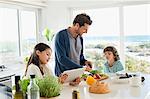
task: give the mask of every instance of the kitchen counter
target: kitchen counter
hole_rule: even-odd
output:
[[[15,85],[14,81],[15,82],[14,76],[16,75],[20,75],[22,77],[24,73],[25,67],[26,67],[25,64],[19,63],[15,63],[17,64],[8,64],[4,66],[6,66],[2,71],[0,68],[0,81],[4,79],[6,79],[10,78],[12,82],[10,83],[12,83],[11,86],[9,85],[11,87],[13,85]]]
[[[6,70],[0,71],[0,79],[3,78],[14,76],[16,74],[14,72],[8,69]]]
[[[2,71],[0,71],[0,83],[1,83],[10,87],[12,87],[12,76],[16,75],[15,74],[14,72],[9,69],[5,69]]]
[[[52,98],[49,99],[72,99],[72,93],[73,89],[78,89],[80,93],[80,99],[150,99],[150,76],[149,74],[145,74],[142,76],[144,76],[146,80],[142,83],[140,87],[136,87],[132,86],[128,83],[117,83],[113,81],[114,80],[110,78],[112,77],[108,78],[110,79],[104,80],[104,82],[108,82],[109,86],[109,88],[111,91],[110,93],[104,94],[97,94],[89,93],[88,88],[89,86],[85,83],[87,82],[83,81],[79,85],[75,87],[71,86],[67,83],[63,85],[63,89],[60,95],[60,96]]]
[[[68,83],[63,84],[63,88],[59,96],[52,98],[48,98],[51,99],[72,99],[72,91],[77,88],[80,93],[80,99],[150,99],[150,74],[143,74],[140,76],[144,76],[145,77],[145,81],[139,86],[141,87],[137,87],[131,86],[129,82],[116,83],[111,75],[109,78],[109,79],[104,80],[101,82],[107,82],[109,86],[109,88],[111,92],[110,92],[106,94],[94,94],[89,92],[89,87],[86,83],[85,81],[82,81],[79,85],[74,87],[69,85]],[[11,77],[9,76],[14,76],[14,75],[13,71],[12,73],[6,70],[4,73],[4,71],[0,72],[0,78]],[[46,98],[42,98],[40,99],[44,99]]]

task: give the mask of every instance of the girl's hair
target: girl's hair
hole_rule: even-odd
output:
[[[104,54],[106,51],[111,51],[115,57],[115,61],[120,60],[120,58],[116,48],[112,46],[107,46],[103,51]]]
[[[45,49],[50,49],[51,50],[50,46],[49,46],[46,44],[42,43],[38,43],[34,48],[34,50],[29,59],[26,67],[25,75],[26,77],[27,70],[29,65],[32,63],[37,66],[38,66],[38,67],[40,70],[43,76],[43,74],[44,74],[42,70],[40,68],[40,62],[39,57],[36,53],[37,50],[41,52],[47,50]]]

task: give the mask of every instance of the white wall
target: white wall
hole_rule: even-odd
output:
[[[41,25],[42,29],[41,27],[42,31],[45,27],[49,27],[48,28],[53,30],[54,32],[55,33],[62,29],[67,28],[70,22],[69,23],[70,18],[69,14],[69,10],[65,3],[61,2],[60,3],[56,2],[49,2],[48,5],[48,7],[43,9],[41,12],[42,14],[42,27]]]
[[[61,29],[66,28],[70,25],[71,25],[72,22],[70,21],[71,17],[70,14],[71,8],[75,8],[73,7],[77,8],[89,6],[89,7],[91,6],[91,2],[76,2],[62,1],[64,2],[60,1],[49,1],[48,4],[48,6],[42,10],[42,30],[47,26],[49,28],[54,30],[54,32],[58,32]],[[94,2],[93,2],[93,4],[98,4]]]
[[[99,2],[95,1],[93,2],[77,1],[69,2],[71,1],[49,1],[48,4],[48,6],[44,8],[43,9],[41,12],[42,16],[41,29],[39,30],[43,30],[45,27],[49,27],[48,28],[53,30],[54,32],[55,33],[62,29],[66,28],[71,25],[72,25],[71,16],[72,18],[71,13],[71,9],[75,9],[88,8],[94,8],[99,7],[104,5],[107,4],[107,5],[110,4],[112,5],[112,3],[117,3],[115,2]],[[101,5],[102,3],[103,5]]]
[[[59,0],[53,1],[55,0],[49,0],[47,5],[48,5],[47,7],[43,8],[42,12],[41,10],[42,16],[41,14],[42,18],[40,30],[42,30],[46,27],[48,27],[48,28],[53,30],[54,32],[55,33],[62,29],[66,28],[70,25],[72,25],[71,16],[72,18],[71,14],[71,10],[74,9],[88,9],[93,8],[108,7],[124,5],[129,5],[145,3],[150,2],[150,0],[103,0],[97,1],[99,0],[84,1],[86,0],[80,1],[79,0],[73,1],[75,0],[69,1],[70,0],[66,1],[64,0],[60,1],[62,0],[57,1]]]

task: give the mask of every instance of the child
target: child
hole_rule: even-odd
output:
[[[37,77],[42,78],[45,76],[48,76],[53,75],[51,70],[47,67],[47,64],[50,59],[51,54],[52,52],[51,48],[47,45],[43,43],[38,43],[35,47],[33,52],[29,59],[29,61],[28,61],[26,69],[25,74],[26,77],[30,77],[30,74],[35,74]],[[62,75],[59,77],[59,81],[63,83],[67,77],[67,75]]]
[[[108,73],[115,73],[115,72],[123,70],[123,65],[121,64],[119,56],[117,51],[115,47],[111,46],[106,47],[103,51],[103,53],[104,53],[107,60],[108,61],[104,64],[105,66],[105,72]]]

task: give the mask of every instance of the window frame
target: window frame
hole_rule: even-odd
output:
[[[135,6],[147,4],[150,4],[150,2],[144,1],[138,2],[134,1],[136,2],[124,2],[120,3],[122,2],[118,3],[106,4],[105,5],[97,6],[83,7],[84,8],[78,7],[70,7],[69,9],[70,13],[69,17],[70,15],[70,24],[72,24],[73,16],[73,11],[80,10],[85,10],[89,9],[87,10],[94,9],[107,8],[118,7],[119,9],[119,22],[120,26],[119,24],[119,29],[120,33],[119,33],[120,35],[119,36],[120,46],[119,44],[120,48],[119,55],[121,59],[122,63],[125,69],[125,59],[126,61],[125,56],[125,45],[124,41],[125,43],[125,39],[124,36],[125,38],[124,23],[124,9],[122,9],[126,6]]]
[[[17,21],[18,25],[18,36],[17,34],[18,38],[18,42],[17,43],[19,47],[18,52],[19,50],[18,54],[19,56],[15,58],[18,59],[19,59],[18,63],[19,61],[20,63],[20,58],[23,58],[25,56],[22,56],[21,47],[22,44],[21,39],[21,29],[20,24],[21,20],[20,15],[21,17],[20,12],[23,11],[31,11],[35,12],[36,17],[35,15],[36,18],[35,21],[36,19],[36,42],[38,42],[39,35],[38,37],[39,29],[39,11],[41,11],[37,8],[32,7],[28,7],[24,5],[25,6],[21,6],[13,4],[0,3],[0,8],[4,8],[15,9],[17,10],[17,19],[18,23]],[[13,61],[8,62],[11,64],[12,62]]]

